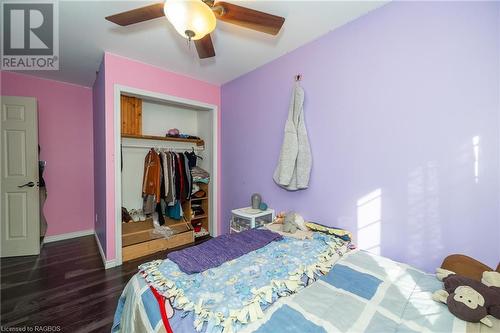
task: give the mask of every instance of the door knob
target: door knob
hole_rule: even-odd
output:
[[[23,185],[18,186],[18,188],[30,187],[34,187],[35,186],[34,182],[31,182],[31,181]]]

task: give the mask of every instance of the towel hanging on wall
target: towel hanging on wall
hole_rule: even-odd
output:
[[[309,183],[312,160],[310,146],[303,113],[304,91],[297,80],[296,80],[289,108],[289,112],[284,131],[284,137],[278,164],[275,170],[273,177],[274,181],[280,186],[288,190],[293,191],[307,188]]]

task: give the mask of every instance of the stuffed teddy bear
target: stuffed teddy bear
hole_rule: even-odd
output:
[[[306,231],[310,230],[306,226],[306,222],[302,216],[294,212],[279,212],[275,218],[274,223],[277,224],[283,224],[282,231],[288,233],[294,233],[298,230]]]
[[[298,225],[295,221],[295,213],[288,213],[285,215],[285,219],[283,225],[282,231],[288,233],[295,233],[299,228],[298,229]]]
[[[279,224],[283,224],[285,220],[286,212],[279,212],[276,216],[274,220],[274,223]]]
[[[458,275],[453,272],[444,269],[438,268],[436,274],[437,278],[444,282],[444,290],[438,290],[432,296],[433,300],[447,304],[449,311],[457,317],[465,321],[472,322],[480,322],[492,328],[493,324],[487,316],[489,314],[500,320],[500,273],[496,272],[484,272],[481,282],[462,276]]]

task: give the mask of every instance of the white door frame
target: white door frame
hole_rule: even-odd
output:
[[[218,227],[218,146],[218,106],[197,101],[160,93],[143,90],[118,84],[114,84],[114,164],[115,186],[114,190],[115,194],[115,258],[115,265],[106,268],[114,266],[118,266],[122,264],[122,240],[121,227],[122,223],[121,218],[122,191],[121,174],[121,159],[119,158],[121,153],[121,105],[120,97],[122,93],[142,98],[191,108],[196,110],[212,112],[212,152],[213,156],[212,161],[211,187],[211,228],[210,233],[214,236],[218,236],[219,232]]]

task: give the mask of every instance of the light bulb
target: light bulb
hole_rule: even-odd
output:
[[[166,0],[164,6],[165,15],[170,22],[179,34],[186,38],[193,40],[199,40],[214,30],[216,25],[216,18],[211,8],[201,0]]]

